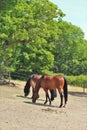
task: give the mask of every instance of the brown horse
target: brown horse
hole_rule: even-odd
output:
[[[33,93],[35,88],[36,82],[43,76],[36,74],[34,74],[30,76],[26,83],[24,87],[24,95],[27,96],[28,96],[28,95],[30,91],[30,87],[32,87],[32,95]]]
[[[24,95],[27,96],[28,96],[28,95],[30,91],[30,87],[32,87],[32,95],[33,95],[37,81],[42,77],[42,75],[34,74],[33,75],[32,74],[26,83],[26,85],[24,87]],[[56,90],[50,90],[51,96],[51,101],[55,99],[53,98],[57,96],[56,94]]]
[[[41,77],[36,84],[35,90],[32,98],[32,101],[34,104],[39,96],[38,93],[39,93],[39,89],[42,87],[44,90],[46,94],[46,101],[43,103],[46,104],[47,103],[47,99],[49,99],[49,102],[51,106],[51,101],[49,97],[48,90],[57,89],[58,89],[59,95],[60,93],[61,102],[59,107],[62,107],[63,105],[63,93],[64,91],[64,96],[65,102],[64,107],[66,105],[68,97],[68,93],[67,82],[65,78],[61,75],[49,76],[50,75],[45,75]]]

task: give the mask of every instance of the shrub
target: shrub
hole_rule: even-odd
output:
[[[67,80],[68,80],[68,84],[75,86],[77,86],[87,88],[87,75],[80,75],[78,76],[66,76]]]

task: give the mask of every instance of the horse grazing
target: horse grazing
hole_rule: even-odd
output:
[[[32,87],[32,95],[33,93],[35,88],[36,82],[43,76],[40,75],[34,74],[30,76],[26,83],[24,87],[24,95],[27,96],[28,96],[28,95],[30,92],[30,87]]]
[[[30,87],[32,87],[32,97],[33,95],[37,81],[42,77],[42,75],[34,74],[33,75],[32,74],[26,83],[26,85],[24,87],[24,95],[27,96],[28,96],[28,95],[30,91]],[[50,90],[51,96],[51,101],[52,101],[55,99],[53,98],[57,96],[56,91],[57,90]]]
[[[46,104],[49,98],[49,102],[51,106],[51,100],[48,93],[48,90],[57,89],[58,89],[58,91],[60,95],[61,103],[60,101],[60,106],[58,107],[62,107],[63,105],[63,94],[64,92],[64,97],[65,101],[64,108],[67,102],[68,96],[68,95],[67,81],[66,80],[62,75],[60,75],[50,76],[48,75],[43,75],[38,81],[36,84],[35,90],[32,98],[32,101],[34,104],[39,96],[38,93],[39,93],[39,89],[42,87],[44,90],[46,94],[46,101],[43,103]]]

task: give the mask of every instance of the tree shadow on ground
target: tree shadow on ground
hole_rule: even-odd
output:
[[[70,91],[69,94],[73,96],[83,97],[87,97],[87,93],[81,92],[76,92]]]

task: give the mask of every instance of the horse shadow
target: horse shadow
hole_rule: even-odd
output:
[[[32,100],[32,96],[30,97],[26,96],[28,97],[26,97],[22,95],[16,95],[16,97],[27,99],[28,99]],[[42,98],[38,99],[40,101],[44,101],[44,99],[40,99]]]
[[[24,103],[29,104],[31,104],[37,106],[41,106],[53,108],[54,107],[59,107],[57,106],[47,104],[41,103],[38,102],[34,103],[31,101],[24,101]],[[41,99],[38,99],[38,101],[41,101]]]
[[[75,92],[72,91],[68,92],[68,93],[73,96],[83,97],[87,97],[87,93],[81,92]]]
[[[25,103],[29,104],[42,106],[46,106],[53,107],[51,105],[47,104],[45,105],[44,103],[44,99],[39,98],[39,99],[37,100],[42,102],[43,100],[43,103],[38,103],[40,102],[33,103],[32,101],[32,97],[26,97],[22,95],[16,95],[16,97],[26,99],[28,99],[28,101],[22,101]],[[31,101],[30,102],[30,100],[31,100]]]
[[[22,95],[16,95],[16,97],[21,98],[33,99],[31,98],[33,97],[26,97]]]

